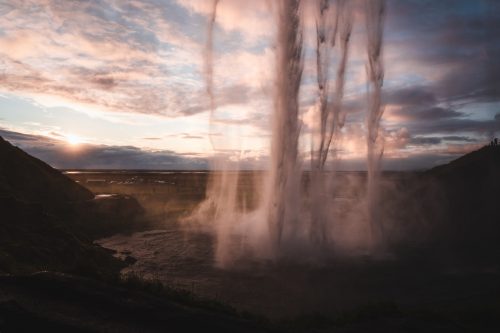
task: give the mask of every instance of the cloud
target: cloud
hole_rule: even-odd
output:
[[[500,13],[498,2],[490,0],[481,0],[473,3],[466,1],[439,1],[430,6],[425,1],[393,1],[388,2],[388,25],[392,33],[387,34],[388,43],[391,60],[390,65],[394,64],[430,80],[427,85],[428,89],[436,94],[441,100],[452,101],[467,99],[471,102],[487,101],[500,101],[499,82],[500,67],[496,60],[500,55],[500,28],[498,24]]]
[[[273,16],[271,12],[272,6],[271,2],[264,0],[255,0],[251,1],[241,0],[224,0],[219,2],[217,10],[216,24],[226,31],[239,33],[247,42],[256,42],[260,39],[268,37],[272,34],[274,28],[272,20]],[[185,0],[177,0],[177,3],[195,13],[207,16],[211,10],[211,1]]]
[[[204,155],[197,152],[191,152],[177,153],[165,150],[150,151],[131,146],[117,146],[82,144],[76,147],[70,146],[56,135],[56,138],[27,134],[0,129],[0,135],[12,143],[34,156],[59,169],[113,169],[186,170],[205,170],[209,168],[208,161]],[[446,162],[480,147],[474,140],[468,137],[455,136],[433,137],[418,137],[410,138],[408,131],[404,128],[387,136],[386,144],[392,148],[403,149],[401,153],[393,152],[385,155],[383,160],[384,168],[388,170],[406,170],[425,169]],[[267,156],[250,151],[227,150],[219,152],[219,158],[228,161],[228,167],[238,169],[264,169],[268,161]],[[357,149],[362,150],[364,138],[358,136],[360,129],[353,128],[349,125],[351,135],[357,139],[346,138],[351,142],[347,150],[338,151],[340,159],[338,167],[342,170],[359,170],[365,168],[364,153],[351,155]],[[433,147],[437,143],[446,141],[457,142],[463,141],[469,144],[455,144]],[[412,145],[415,150],[411,152],[405,149]]]
[[[47,0],[39,3],[28,3],[8,1],[4,4],[5,12],[0,23],[0,89],[32,96],[42,95],[59,97],[68,102],[94,106],[104,111],[113,111],[157,114],[169,116],[181,116],[192,110],[188,102],[198,99],[202,83],[191,80],[189,76],[197,75],[199,60],[191,55],[196,54],[199,42],[182,33],[184,29],[167,20],[163,13],[174,13],[180,9],[171,3],[155,4],[149,1],[139,3],[131,2],[110,3],[101,1],[83,2],[72,2]],[[198,108],[196,112],[202,112],[207,108]]]
[[[206,139],[206,137],[201,136],[197,135],[193,135],[185,134],[181,137],[184,139]]]
[[[210,1],[187,0],[101,1],[23,1],[5,0],[0,6],[0,90],[37,99],[53,98],[81,110],[91,106],[101,112],[137,113],[173,117],[186,117],[206,112],[209,104],[206,95],[202,73],[202,56],[206,35],[205,26]],[[383,118],[385,128],[387,155],[418,153],[418,149],[472,144],[486,140],[500,130],[500,66],[498,62],[500,58],[500,10],[498,2],[493,0],[464,1],[446,0],[433,2],[388,0],[384,54],[385,61],[384,100],[386,111]],[[252,136],[269,136],[269,121],[273,106],[275,46],[272,40],[275,28],[273,1],[220,0],[215,35],[215,47],[216,125],[224,129],[230,126],[252,127]],[[362,151],[366,105],[364,68],[366,52],[362,11],[356,6],[352,45],[348,67],[344,108],[348,113],[343,151]],[[305,65],[301,99],[303,109],[307,110],[317,99],[315,76],[315,60],[311,40],[314,35],[307,35],[304,53]],[[306,34],[315,33],[310,0],[306,5]],[[304,113],[304,134],[312,125],[309,115]],[[195,140],[205,136],[188,133],[183,138]],[[119,148],[129,156],[133,156],[134,149]],[[134,137],[154,140],[147,134],[139,134]]]
[[[401,106],[405,106],[432,105],[438,102],[437,101],[435,94],[431,92],[429,87],[423,86],[415,86],[411,87],[405,87],[401,89],[396,89],[390,90],[385,92],[384,101],[389,104],[393,104]]]
[[[76,146],[69,146],[66,142],[56,139],[41,136],[19,133],[0,129],[0,135],[12,143],[18,146],[30,154],[46,162],[55,168],[64,169],[155,169],[159,170],[178,169],[208,169],[208,163],[206,159],[202,157],[198,157],[192,154],[186,155],[177,154],[171,151],[164,150],[160,151],[149,151],[131,146],[115,146],[84,144]]]
[[[461,113],[454,110],[435,106],[428,108],[420,109],[413,107],[402,108],[393,112],[393,114],[402,118],[406,120],[419,121],[427,123],[438,120],[445,119],[450,119],[455,118],[464,117],[465,115]]]
[[[475,138],[474,138],[467,136],[444,136],[440,138],[444,141],[459,142],[466,142],[471,143],[479,141]]]
[[[21,133],[9,131],[1,129],[0,130],[0,136],[9,141],[15,142],[20,144],[21,145],[30,144],[34,142],[38,142],[41,138],[40,136]],[[47,143],[53,143],[54,141],[48,138],[44,138],[44,139]]]
[[[500,124],[495,124],[495,122],[487,120],[459,119],[445,119],[445,120],[433,122],[432,124],[424,123],[413,123],[410,128],[413,133],[425,134],[440,133],[461,133],[465,132],[474,133],[475,135],[488,136],[500,130]]]
[[[113,77],[109,77],[104,75],[95,75],[94,77],[90,79],[90,81],[102,89],[106,90],[110,90],[111,89],[117,85],[117,83]]]
[[[441,143],[443,139],[440,137],[413,137],[410,142],[411,144],[420,145],[435,145]]]

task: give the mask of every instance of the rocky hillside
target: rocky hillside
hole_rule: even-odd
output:
[[[463,156],[445,165],[439,166],[425,172],[422,178],[428,183],[432,183],[439,188],[440,195],[435,198],[427,198],[423,200],[433,200],[439,203],[439,208],[442,213],[442,232],[440,237],[448,240],[456,245],[455,250],[460,250],[476,257],[487,257],[500,254],[500,249],[498,245],[500,238],[500,146],[487,146]],[[433,214],[432,209],[428,214]]]
[[[65,227],[82,237],[93,239],[115,233],[134,229],[144,225],[143,216],[144,211],[135,198],[128,196],[116,195],[105,198],[96,198],[92,192],[42,161],[26,153],[0,137],[0,198],[12,198],[22,203],[37,204],[42,208],[43,212],[50,215],[63,223]]]
[[[0,136],[0,196],[13,196],[17,199],[34,203],[40,203],[50,206],[61,203],[90,200],[94,197],[93,193],[71,180],[60,172],[38,159],[26,153],[22,150],[12,145]]]

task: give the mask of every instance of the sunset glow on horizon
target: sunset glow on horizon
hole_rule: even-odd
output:
[[[69,144],[73,146],[77,146],[82,143],[84,142],[81,138],[77,136],[72,134],[68,134],[65,138],[65,139],[67,142]]]

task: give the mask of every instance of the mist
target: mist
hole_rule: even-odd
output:
[[[304,3],[297,1],[279,1],[271,7],[276,24],[275,47],[275,66],[272,109],[269,118],[271,129],[268,171],[260,176],[264,179],[251,185],[256,203],[252,209],[237,202],[242,190],[238,185],[240,174],[229,170],[225,152],[238,149],[238,138],[226,129],[220,139],[210,141],[215,156],[210,164],[213,171],[208,182],[206,198],[185,221],[186,225],[197,226],[214,233],[216,240],[215,262],[218,267],[230,267],[232,263],[244,257],[275,260],[292,257],[307,261],[315,261],[341,254],[374,255],[384,247],[385,233],[378,208],[380,192],[380,163],[383,153],[383,136],[379,136],[380,124],[384,109],[381,98],[384,72],[382,56],[383,43],[384,1],[366,2],[363,11],[366,32],[367,104],[365,122],[367,179],[345,179],[339,176],[335,167],[338,161],[337,151],[342,149],[342,130],[348,113],[343,108],[344,89],[349,59],[350,37],[355,23],[353,2],[345,1],[330,2],[321,0],[314,2],[316,75],[317,89],[314,97],[317,116],[310,130],[302,130],[301,98],[302,76],[304,64],[305,12]],[[212,134],[217,124],[217,105],[214,94],[213,73],[218,70],[214,66],[214,25],[217,21],[217,1],[213,1],[207,25],[208,34],[204,57],[206,89],[210,107],[209,127]],[[306,163],[299,146],[304,137],[310,138],[310,162]],[[358,193],[354,196],[343,195],[352,192]]]

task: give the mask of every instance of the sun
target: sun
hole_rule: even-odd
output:
[[[81,144],[83,142],[81,138],[77,136],[72,134],[67,134],[65,138],[68,144],[75,146]]]

